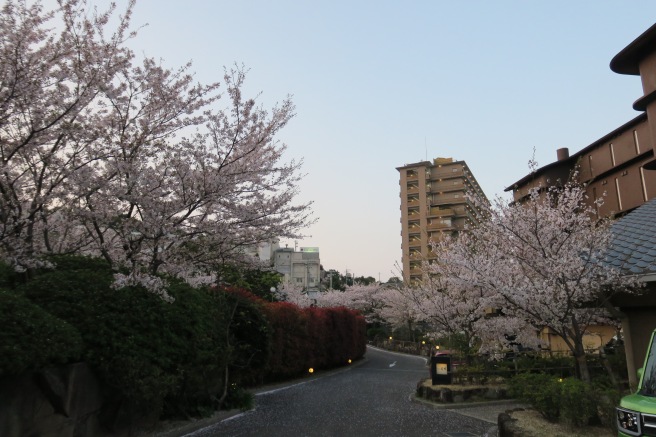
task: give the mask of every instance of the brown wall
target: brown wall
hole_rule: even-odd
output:
[[[630,211],[656,196],[656,171],[643,169],[643,165],[654,158],[649,121],[646,117],[639,117],[612,133],[565,160],[556,162],[537,171],[536,175],[519,183],[513,191],[514,201],[522,201],[533,187],[546,187],[556,185],[558,180],[565,181],[578,165],[578,180],[586,184],[590,205],[595,199],[603,198],[603,204],[597,210],[600,216],[613,217]]]

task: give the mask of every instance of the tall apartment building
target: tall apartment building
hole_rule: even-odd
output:
[[[451,158],[436,158],[432,162],[424,161],[399,167],[400,179],[402,255],[403,278],[406,283],[416,284],[422,280],[421,262],[435,259],[430,247],[430,240],[439,240],[444,233],[454,234],[477,222],[478,215],[476,206],[468,198],[467,194],[474,194],[486,200],[484,193],[464,161],[455,161]]]

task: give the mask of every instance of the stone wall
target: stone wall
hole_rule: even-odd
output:
[[[83,363],[50,368],[17,376],[0,378],[0,437],[75,437],[98,436],[128,436],[138,427],[143,427],[148,423],[152,425],[157,418],[140,416],[137,420],[134,414],[127,413],[121,402],[116,400],[111,401],[104,395],[100,383],[89,367]]]
[[[433,402],[442,403],[454,403],[471,402],[509,399],[506,386],[471,387],[452,385],[447,387],[445,386],[431,386],[425,385],[423,380],[417,384],[416,396]]]

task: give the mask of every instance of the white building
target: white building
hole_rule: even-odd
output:
[[[315,247],[302,247],[297,251],[291,248],[280,248],[274,251],[274,269],[284,276],[283,282],[283,286],[288,285],[296,287],[301,287],[305,290],[318,290],[320,282],[320,263],[319,248]]]
[[[267,265],[273,265],[274,261],[274,257],[275,251],[279,249],[279,239],[272,239],[266,242],[262,242],[256,245],[246,246],[243,250],[245,254],[261,261]]]

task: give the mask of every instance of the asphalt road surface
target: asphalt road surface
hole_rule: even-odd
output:
[[[429,375],[425,358],[392,353],[368,347],[364,362],[339,372],[260,393],[256,397],[254,409],[187,435],[188,437],[225,436],[293,437],[298,436],[355,436],[360,437],[377,436],[448,436],[452,437],[485,436],[495,426],[491,423],[461,414],[454,410],[437,410],[423,404],[411,401],[417,382]]]

